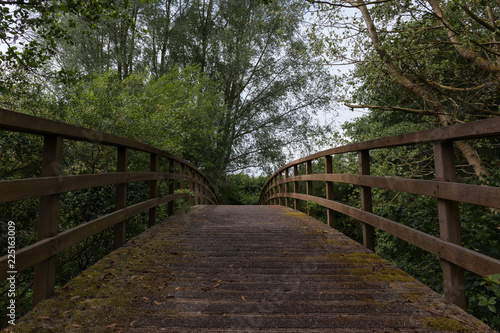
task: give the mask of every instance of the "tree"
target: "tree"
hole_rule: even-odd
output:
[[[319,10],[320,19],[344,30],[339,32],[334,31],[322,41],[334,62],[348,59],[357,63],[346,85],[353,92],[347,105],[353,108],[371,108],[370,114],[349,125],[347,134],[357,141],[432,127],[444,126],[499,115],[498,102],[499,92],[497,47],[494,18],[500,14],[500,6],[492,1],[472,1],[465,4],[461,1],[395,1],[373,2],[347,0],[343,1],[313,1]],[[379,190],[373,192],[376,213],[431,234],[438,234],[437,223],[432,223],[436,215],[436,204],[433,200]],[[472,142],[456,142],[459,181],[498,185],[498,146],[495,141],[479,141]],[[372,174],[419,178],[434,177],[431,165],[433,151],[422,147],[411,149],[405,147],[394,151],[379,150],[373,153]],[[485,208],[463,205],[461,209],[463,245],[498,257],[498,214]],[[388,257],[433,287],[439,285],[439,277],[436,273],[437,261],[423,255],[421,251],[379,231],[377,252]],[[475,314],[482,318],[478,294],[483,293],[476,288],[480,283],[477,277],[465,275],[470,282],[468,293],[471,307]],[[431,273],[421,271],[420,262],[428,263]],[[498,317],[489,323],[498,325]],[[349,41],[342,44],[342,36]],[[344,8],[349,8],[348,16]],[[318,29],[313,33],[320,34]]]
[[[134,139],[157,147],[179,156],[190,156],[195,163],[206,167],[210,157],[207,153],[212,150],[218,135],[217,118],[224,108],[221,94],[217,92],[212,82],[196,67],[172,68],[169,73],[159,78],[153,78],[148,73],[133,74],[122,80],[118,80],[119,72],[109,72],[84,81],[77,86],[68,95],[68,102],[65,108],[64,120],[67,122]]]
[[[301,21],[304,5],[298,0],[281,0],[265,5],[258,0],[245,1],[227,0],[198,0],[189,2],[165,0],[151,3],[134,2],[124,10],[135,23],[133,30],[128,30],[127,44],[121,43],[119,38],[123,33],[121,19],[99,23],[100,29],[91,34],[81,33],[72,45],[61,45],[62,51],[59,61],[61,68],[72,68],[76,64],[82,64],[83,74],[116,69],[121,80],[135,71],[148,70],[153,77],[162,77],[173,67],[184,67],[194,64],[214,82],[223,94],[225,109],[216,119],[218,134],[215,146],[207,147],[207,173],[214,182],[226,172],[236,172],[247,168],[268,165],[270,169],[284,161],[283,147],[289,145],[299,149],[307,145],[311,136],[319,132],[320,128],[313,122],[312,114],[330,105],[333,80],[311,54],[306,37],[301,31]],[[82,23],[77,25],[76,32],[81,30]],[[126,62],[119,62],[119,53]]]
[[[0,73],[3,79],[2,89],[8,89],[9,82],[5,82],[7,78],[12,78],[13,72],[20,71],[23,75],[36,73],[40,76],[40,71],[58,51],[59,44],[62,40],[71,43],[72,39],[68,32],[68,28],[75,25],[74,16],[86,22],[92,27],[95,23],[103,18],[118,17],[119,13],[115,1],[93,0],[89,1],[77,0],[66,0],[62,1],[48,0],[13,1],[0,1],[0,43],[4,48],[0,53]],[[67,79],[68,69],[63,68],[58,71],[58,78]],[[127,0],[120,5],[127,6]],[[65,17],[68,24],[63,24]]]
[[[395,83],[405,90],[405,94],[420,100],[419,107],[413,108],[397,103],[409,98],[402,98],[393,105],[384,101],[370,101],[359,105],[348,104],[352,107],[367,107],[433,115],[437,118],[440,126],[446,126],[456,123],[493,115],[499,115],[497,102],[499,86],[496,71],[496,64],[494,36],[469,15],[470,11],[464,9],[456,13],[456,8],[468,8],[455,1],[447,2],[447,13],[453,13],[454,27],[448,20],[436,1],[430,0],[428,5],[422,1],[412,1],[398,2],[391,1],[373,4],[369,7],[364,1],[321,1],[321,9],[328,13],[325,17],[332,19],[336,15],[342,15],[340,8],[346,6],[357,9],[361,15],[350,22],[350,28],[360,32],[356,37],[354,55],[368,55],[364,60],[360,60],[359,68],[365,67],[375,72],[371,77],[384,77],[386,81]],[[480,179],[490,174],[471,142],[459,141],[455,144]],[[457,35],[465,34],[472,44],[477,44],[478,51],[470,51]],[[500,8],[493,12],[490,5],[482,7],[495,16]],[[479,38],[489,41],[493,39],[492,43],[478,43],[473,40]],[[458,59],[450,71],[448,67],[450,63],[449,59]],[[342,50],[334,46],[331,54],[335,55]],[[472,28],[464,33],[462,28],[464,24]],[[475,11],[480,9],[480,1],[474,4]],[[375,24],[377,18],[380,22],[379,27]]]

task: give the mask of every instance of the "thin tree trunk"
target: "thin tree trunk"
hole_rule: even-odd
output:
[[[374,47],[376,51],[383,61],[389,73],[403,88],[421,99],[435,112],[442,126],[452,125],[454,123],[451,117],[442,104],[433,93],[425,88],[418,85],[402,75],[397,68],[389,54],[380,46],[380,42],[376,28],[367,7],[361,2],[349,0],[347,2],[352,5],[357,7],[360,11],[364,20]],[[479,156],[470,143],[455,141],[456,145],[466,159],[468,163],[472,166],[477,177],[481,179],[489,174],[487,170],[484,166]]]
[[[448,37],[452,44],[460,55],[466,60],[482,69],[493,76],[498,80],[500,80],[500,67],[483,58],[479,54],[468,48],[466,48],[458,37],[457,33],[451,29],[451,25],[447,19],[444,15],[441,8],[436,0],[427,0],[433,9],[434,12],[437,16],[442,22],[447,32]]]

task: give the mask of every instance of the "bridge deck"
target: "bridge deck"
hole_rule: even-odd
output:
[[[406,274],[329,227],[305,215],[283,207],[261,206],[197,206],[191,213],[174,215],[109,255],[62,288],[51,298],[41,303],[18,322],[14,331],[87,332],[116,331],[147,332],[167,331],[176,332],[201,330],[207,332],[262,330],[276,332],[370,332],[377,331],[421,332],[447,330],[456,332],[465,331],[492,331],[475,318],[470,316]]]

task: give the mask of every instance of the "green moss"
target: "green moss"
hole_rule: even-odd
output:
[[[133,242],[141,245],[131,248],[129,244],[111,253],[62,287],[50,298],[40,303],[22,318],[16,322],[16,326],[8,329],[17,332],[90,332],[104,323],[110,325],[110,330],[114,329],[127,328],[131,320],[127,314],[136,301],[146,301],[141,298],[151,293],[151,286],[158,285],[154,275],[147,273],[155,271],[155,267],[145,267],[143,263],[156,261],[160,254],[163,258],[169,255],[167,249],[182,239],[171,236],[176,234],[177,229],[163,228],[154,228],[136,237]],[[179,256],[171,261],[182,260],[183,256]],[[167,240],[174,238],[174,242]]]
[[[371,281],[375,281],[388,283],[397,282],[411,282],[415,280],[412,277],[405,273],[397,269],[393,268],[389,268],[381,267],[383,268],[367,267],[359,268],[350,269],[349,272],[350,274],[360,276],[365,279]]]
[[[304,213],[300,212],[295,212],[296,211],[292,212],[286,212],[285,215],[301,218],[304,218],[309,216]]]
[[[376,255],[372,253],[356,252],[351,253],[332,253],[328,254],[329,259],[337,260],[348,264],[357,265],[368,265],[383,264],[387,264],[387,261]]]
[[[442,331],[457,332],[465,332],[472,331],[470,327],[467,327],[463,325],[455,319],[440,317],[425,317],[420,319],[420,321],[425,328],[432,330]]]
[[[412,303],[417,303],[421,302],[424,298],[425,294],[421,291],[408,291],[401,294],[402,298],[403,298],[409,302]]]

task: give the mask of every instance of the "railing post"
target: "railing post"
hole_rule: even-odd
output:
[[[374,227],[363,222],[363,242],[365,247],[372,251],[376,250],[375,249],[375,242]],[[361,209],[368,212],[372,212],[372,202],[371,187],[367,186],[360,186],[361,205]],[[359,167],[360,175],[370,175],[370,161],[369,150],[363,150],[359,152]]]
[[[286,182],[285,185],[285,191],[288,196],[289,190],[290,192],[290,187],[288,182]],[[289,168],[285,169],[285,179],[288,180],[289,176]],[[290,201],[288,197],[285,198],[285,203],[286,207],[289,207],[290,205]]]
[[[326,184],[326,199],[329,200],[333,200],[334,198],[334,183],[332,182],[327,181]],[[329,174],[333,173],[333,168],[332,157],[333,156],[329,155],[325,157],[325,174]],[[335,217],[334,210],[330,209],[327,209],[327,222],[329,226],[333,228],[335,225]]]
[[[275,181],[275,177],[272,177],[271,182],[271,195],[276,195]],[[272,205],[276,205],[276,198],[273,198],[272,201]]]
[[[200,188],[200,192],[202,195],[201,200],[201,204],[204,205],[206,204],[206,200],[204,196],[206,195],[205,183],[205,179],[200,174],[200,179],[202,183]]]
[[[194,189],[193,182],[191,181],[189,181],[188,184],[190,192],[194,193]],[[192,197],[190,194],[188,201],[189,199],[189,205],[192,206],[194,205],[193,195]],[[190,169],[192,168],[188,168],[188,175],[189,177],[193,177],[193,170]]]
[[[123,209],[126,207],[127,189],[127,183],[116,184],[116,189],[115,210]],[[128,148],[121,146],[118,147],[117,164],[117,172],[126,172],[128,167]],[[122,221],[114,226],[114,249],[121,247],[125,242],[125,221]]]
[[[198,196],[199,190],[199,186],[198,182],[196,182],[194,184],[194,189],[195,195],[194,197],[195,205],[198,205],[199,203],[199,194]],[[196,181],[198,181],[199,180],[199,176],[197,171],[194,170],[194,177]]]
[[[40,197],[37,228],[37,242],[56,235],[58,231],[59,194]],[[47,298],[53,293],[55,280],[55,271],[56,257],[54,256],[36,265],[34,271],[33,304],[35,305]],[[44,137],[43,156],[41,175],[42,177],[57,176],[61,175],[62,164],[63,138],[59,136],[47,135]]]
[[[280,182],[282,179],[282,175],[280,171],[277,176],[277,181],[278,185],[277,187],[278,191],[278,195],[281,195],[282,191],[282,184]],[[281,196],[279,196],[278,199],[278,205],[282,206],[283,201]]]
[[[156,154],[152,153],[150,155],[150,171],[153,172],[157,172],[158,168],[158,158]],[[150,227],[156,224],[157,215],[157,211],[156,207],[154,207],[149,210],[149,227]],[[149,184],[150,186],[150,199],[156,198],[157,196],[157,185],[158,181],[156,180],[150,180]]]
[[[298,181],[294,181],[294,193],[298,193],[299,188],[299,184]],[[293,167],[293,171],[294,177],[297,177],[298,175],[298,165],[294,165]],[[299,206],[298,203],[298,199],[294,198],[294,209],[297,210]]]
[[[461,246],[461,229],[458,202],[444,199],[438,199],[439,226],[440,228],[440,238],[447,241]],[[441,263],[443,274],[444,293],[447,299],[464,309],[466,308],[464,269],[452,263],[442,259]],[[456,182],[455,161],[453,144],[452,140],[443,142],[434,143],[435,165],[436,180],[446,182]]]
[[[306,194],[309,195],[313,195],[313,186],[312,181],[306,181]],[[307,175],[312,174],[312,161],[310,160],[306,162],[306,173]],[[307,214],[311,216],[313,215],[312,208],[311,210],[309,206],[307,208]]]
[[[169,216],[173,215],[174,211],[174,201],[170,201],[169,203],[168,201],[168,211],[167,209],[168,216]],[[169,173],[174,174],[175,172],[175,160],[171,159],[169,163]],[[175,193],[175,183],[173,179],[170,181],[169,190],[169,194],[171,194],[171,195]]]
[[[180,173],[184,178],[186,174],[186,172],[185,165],[182,163],[180,163]],[[180,180],[180,187],[179,185],[180,190],[184,190],[186,187],[185,182],[184,180]]]

